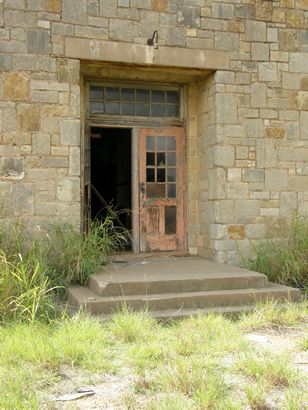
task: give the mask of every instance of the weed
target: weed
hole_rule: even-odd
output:
[[[267,408],[266,405],[265,391],[264,388],[260,382],[256,384],[251,386],[245,386],[244,390],[251,410],[264,410]]]
[[[239,326],[242,329],[250,331],[259,330],[270,328],[279,328],[295,326],[302,322],[306,322],[308,315],[307,302],[297,303],[298,304],[286,303],[282,304],[276,301],[269,300],[265,302],[258,303],[255,311],[251,313],[245,313],[240,317]]]
[[[38,319],[47,319],[55,313],[55,307],[52,301],[50,293],[53,289],[50,285],[50,282],[40,261],[30,249],[25,258],[19,254],[19,260],[17,259],[13,262],[9,261],[3,251],[0,251],[0,321],[11,319],[19,321],[25,320],[32,323]]]
[[[66,286],[72,282],[75,283],[85,284],[91,274],[95,272],[100,267],[107,262],[108,255],[124,244],[128,239],[128,232],[123,229],[120,231],[116,225],[116,221],[118,217],[114,210],[109,210],[104,220],[100,221],[93,221],[87,235],[82,234],[70,225],[58,225],[53,227],[47,239],[47,246],[45,245],[47,252],[47,262],[49,269],[49,274],[54,284]]]
[[[285,392],[284,396],[284,400],[283,407],[285,410],[301,410],[307,408],[308,402],[308,396],[306,393],[306,401],[303,393],[293,389],[287,389]]]
[[[190,401],[185,395],[177,393],[172,393],[174,394],[167,394],[159,398],[156,397],[154,402],[154,400],[146,406],[146,410],[191,410],[195,408],[191,399]]]
[[[283,243],[268,241],[256,247],[253,247],[254,257],[247,262],[250,269],[266,274],[271,281],[291,286],[301,287],[307,289],[308,284],[307,280],[308,276],[308,218],[297,216],[293,219],[287,241]]]
[[[130,343],[147,339],[151,338],[157,329],[157,323],[146,311],[136,312],[130,311],[125,305],[122,310],[117,313],[113,314],[110,322],[109,327],[112,333],[118,338],[126,342]]]
[[[304,351],[308,351],[308,336],[305,336],[301,338],[299,342],[299,346],[300,350]]]
[[[244,358],[240,360],[237,364],[238,369],[246,375],[251,377],[257,381],[265,380],[271,385],[279,387],[285,387],[292,386],[297,379],[297,375],[295,371],[290,367],[290,362],[287,357],[270,357],[270,358],[262,356],[259,357],[250,353],[244,355]]]

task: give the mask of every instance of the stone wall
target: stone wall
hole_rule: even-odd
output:
[[[191,133],[188,149],[189,215],[189,245],[192,251],[213,257],[220,261],[234,262],[238,252],[246,252],[252,241],[259,241],[266,237],[283,237],[293,212],[308,216],[308,4],[307,0],[85,0],[0,0],[0,202],[4,205],[1,214],[3,222],[21,218],[32,227],[41,227],[56,221],[66,221],[80,225],[80,82],[79,59],[69,57],[67,41],[73,39],[91,39],[95,56],[96,41],[114,42],[128,47],[135,43],[147,49],[146,40],[158,29],[160,50],[171,46],[179,56],[186,50],[201,50],[220,52],[228,56],[228,68],[215,70],[215,62],[204,61],[205,69],[211,65],[213,73],[208,78],[193,80],[188,88],[190,113],[186,124]],[[193,57],[186,67],[194,66]],[[164,65],[172,65],[172,61],[166,60]]]

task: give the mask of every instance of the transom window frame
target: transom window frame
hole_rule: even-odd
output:
[[[183,85],[172,85],[163,83],[137,82],[122,82],[110,80],[100,80],[88,78],[86,79],[85,96],[85,109],[86,119],[91,121],[100,120],[104,120],[104,123],[117,124],[123,123],[124,124],[128,122],[131,124],[144,124],[142,125],[159,123],[160,125],[165,124],[178,126],[182,126],[184,122],[184,94],[185,90]],[[148,90],[171,91],[175,91],[179,93],[179,117],[163,117],[128,115],[115,114],[95,113],[91,113],[90,108],[90,86],[124,88]]]

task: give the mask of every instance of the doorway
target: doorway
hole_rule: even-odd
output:
[[[110,207],[118,213],[118,219],[117,224],[121,227],[131,231],[132,227],[131,219],[132,205],[131,148],[132,130],[127,128],[113,128],[91,127],[90,132],[91,158],[91,219],[104,219]]]

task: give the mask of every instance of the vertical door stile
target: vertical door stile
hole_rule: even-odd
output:
[[[84,130],[84,148],[83,175],[84,180],[83,183],[83,211],[84,231],[86,234],[89,230],[91,221],[91,142],[90,127],[85,123]]]

